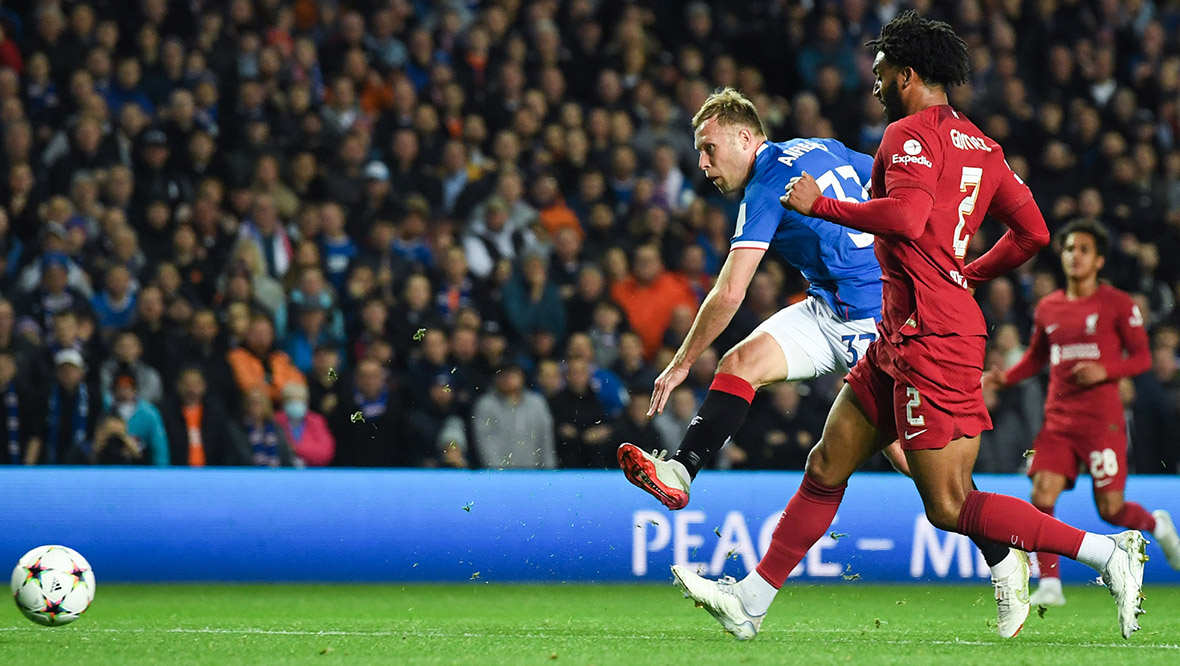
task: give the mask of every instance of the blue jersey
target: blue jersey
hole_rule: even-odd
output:
[[[846,320],[870,318],[880,320],[882,297],[881,271],[873,249],[874,236],[785,209],[779,202],[788,182],[805,171],[813,176],[825,196],[848,201],[866,202],[869,197],[864,185],[870,182],[873,158],[850,150],[838,141],[830,139],[794,139],[782,143],[766,142],[760,147],[740,206],[731,248],[773,248],[802,273],[810,284],[808,293],[827,302],[835,313]]]

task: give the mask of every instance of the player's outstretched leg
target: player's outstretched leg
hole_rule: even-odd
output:
[[[1169,513],[1162,509],[1151,512],[1155,522],[1155,527],[1152,532],[1163,551],[1170,566],[1175,570],[1180,571],[1180,537]]]
[[[928,517],[936,527],[996,541],[1011,543],[1025,551],[1047,551],[1075,559],[1097,570],[1116,601],[1121,632],[1126,639],[1139,628],[1137,617],[1143,612],[1140,606],[1146,541],[1139,532],[1133,530],[1114,535],[1099,535],[1078,530],[1039,511],[1031,504],[1012,497],[970,490],[969,475],[978,447],[978,437],[957,439],[941,450],[908,451],[907,455],[914,478],[925,503]]]
[[[671,460],[665,460],[662,454],[651,455],[628,443],[621,445],[617,453],[619,465],[629,481],[658,499],[670,510],[683,509],[688,504],[690,483],[702,467],[710,461],[725,442],[743,423],[755,393],[755,388],[746,380],[736,375],[718,372],[697,414],[690,423],[679,449]]]
[[[675,582],[683,591],[685,597],[693,599],[697,606],[704,608],[720,623],[725,630],[733,635],[739,640],[749,640],[757,634],[766,613],[751,614],[737,594],[735,579],[727,576],[717,581],[705,579],[685,565],[674,565],[671,569]]]
[[[845,386],[837,397],[830,412],[820,441],[810,453],[804,478],[798,490],[786,507],[773,533],[770,545],[756,569],[736,584],[704,580],[689,570],[673,568],[679,585],[701,606],[709,610],[727,630],[742,639],[752,637],[760,625],[779,589],[810,547],[823,536],[834,518],[843,496],[847,480],[858,467],[889,444],[894,436],[885,437],[870,423],[852,390]],[[744,617],[750,618],[748,628],[740,621]],[[729,601],[730,596],[738,600],[736,606]],[[731,624],[745,635],[735,633]]]
[[[666,451],[654,452],[650,454],[629,443],[623,443],[617,451],[618,462],[626,477],[631,483],[653,495],[670,510],[683,509],[688,504],[691,479],[685,467],[680,462],[665,460]]]
[[[745,419],[757,388],[784,380],[788,377],[786,359],[777,342],[767,333],[756,331],[722,357],[710,389],[685,434],[679,448],[671,460],[665,460],[661,454],[649,454],[630,444],[620,446],[617,455],[620,466],[631,483],[653,495],[671,510],[681,509],[688,504],[690,484],[700,470],[712,460],[725,443],[740,427]]]

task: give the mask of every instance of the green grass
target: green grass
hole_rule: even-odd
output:
[[[1005,641],[995,636],[990,586],[878,586],[856,583],[815,586],[787,585],[755,640],[738,644],[672,586],[510,586],[477,582],[448,586],[343,585],[339,586],[244,585],[230,586],[99,586],[97,603],[75,624],[50,630],[30,623],[12,606],[0,613],[0,664],[72,663],[87,664],[283,664],[516,665],[541,664],[679,666],[690,664],[901,664],[1078,666],[1084,664],[1180,664],[1180,588],[1149,588],[1142,630],[1125,642],[1118,633],[1113,600],[1099,587],[1066,588],[1070,604],[1037,617],[1035,609],[1019,638]]]

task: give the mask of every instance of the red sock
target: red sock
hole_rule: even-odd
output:
[[[846,488],[846,484],[834,488],[823,486],[805,475],[800,487],[788,504],[775,528],[769,548],[756,568],[757,572],[775,588],[780,588],[810,547],[817,542],[832,523]]]
[[[1055,553],[1045,552],[1037,552],[1037,560],[1039,565],[1041,578],[1060,578],[1059,559],[1059,555]],[[1043,513],[1049,516],[1054,516],[1054,506],[1045,507],[1037,506],[1036,508]]]
[[[1039,511],[1029,503],[1010,496],[974,491],[969,492],[961,508],[958,523],[958,532],[973,537],[979,537],[1009,544],[1027,552],[1047,551],[1075,559],[1077,555],[1085,533]]]
[[[1125,502],[1122,509],[1118,513],[1111,517],[1110,523],[1131,529],[1149,532],[1154,531],[1156,524],[1155,518],[1142,506],[1133,502]]]

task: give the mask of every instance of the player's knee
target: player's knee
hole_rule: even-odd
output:
[[[1097,507],[1100,518],[1104,521],[1110,523],[1115,523],[1119,518],[1123,508],[1123,502],[1101,502]]]
[[[718,363],[717,372],[721,373],[734,375],[750,381],[750,355],[745,353],[741,345],[739,345],[725,353],[725,354]]]
[[[846,477],[838,471],[836,463],[822,440],[809,453],[805,469],[806,474],[814,481],[828,487],[838,487],[847,481]]]
[[[933,498],[926,502],[925,506],[927,519],[934,527],[946,531],[957,532],[960,511],[962,506],[962,501],[949,496],[945,497]]]
[[[959,512],[958,508],[953,508],[947,505],[938,504],[926,507],[926,513],[928,521],[936,528],[946,531],[957,531]]]

